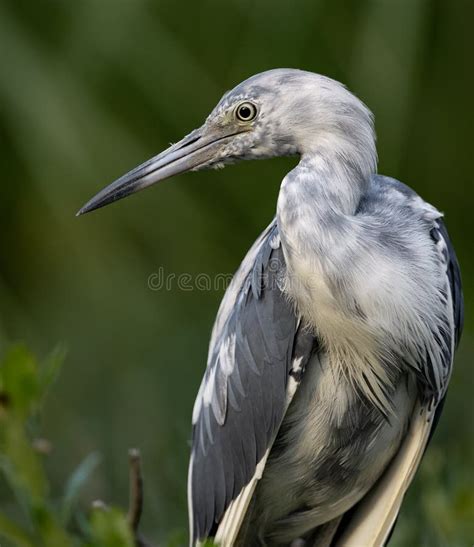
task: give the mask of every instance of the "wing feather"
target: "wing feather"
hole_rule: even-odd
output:
[[[248,254],[225,295],[212,334],[207,368],[193,412],[193,443],[188,482],[192,543],[216,534],[222,545],[230,545],[236,537],[256,484],[261,475],[270,449],[301,376],[296,379],[290,375],[296,362],[301,369],[313,350],[314,337],[304,332],[291,304],[281,290],[281,282],[285,272],[285,263],[279,242],[278,229],[274,220]]]

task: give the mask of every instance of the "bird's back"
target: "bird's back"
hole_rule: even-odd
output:
[[[365,496],[385,470],[398,450],[409,426],[417,401],[433,391],[420,369],[410,361],[416,355],[409,355],[401,340],[392,341],[395,351],[380,362],[390,380],[384,387],[390,406],[385,413],[371,403],[370,397],[350,376],[338,373],[316,330],[316,350],[307,365],[303,381],[289,408],[269,456],[263,476],[259,483],[240,535],[240,545],[253,545],[262,541],[268,544],[289,544],[294,538],[303,538],[320,526],[331,521],[337,524],[338,518]],[[384,256],[403,258],[405,270],[414,272],[431,267],[429,260],[439,261],[437,246],[440,232],[447,238],[439,213],[408,187],[396,180],[378,175],[372,177],[370,186],[360,201],[356,215],[360,222],[373,228],[371,235]],[[323,530],[327,543],[337,527],[328,535],[326,526]],[[442,302],[432,311],[442,313]],[[403,313],[401,305],[393,314]],[[435,284],[427,291],[437,292]],[[375,265],[373,275],[380,275]]]

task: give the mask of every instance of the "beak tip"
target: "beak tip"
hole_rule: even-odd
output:
[[[91,203],[87,203],[77,211],[75,216],[78,217],[79,217],[96,209],[99,207],[97,204]]]
[[[78,217],[122,199],[157,182],[187,171],[196,170],[211,159],[212,145],[224,139],[210,135],[202,142],[201,130],[195,130],[186,137],[160,154],[138,166],[112,183],[97,194],[77,211],[76,217]]]

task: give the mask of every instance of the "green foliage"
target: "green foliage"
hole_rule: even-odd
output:
[[[0,511],[0,537],[11,542],[16,547],[66,547],[83,545],[89,547],[131,547],[135,544],[125,516],[119,509],[94,510],[89,520],[84,521],[80,532],[70,532],[67,527],[71,522],[79,491],[99,462],[98,454],[90,454],[72,474],[66,485],[64,496],[59,504],[53,501],[48,480],[45,474],[42,452],[49,446],[46,440],[35,437],[39,428],[38,421],[46,393],[58,374],[64,353],[59,350],[40,363],[23,346],[15,346],[8,351],[0,363],[0,471],[14,496],[20,509],[18,521]]]
[[[100,462],[100,456],[96,453],[90,453],[71,475],[66,484],[61,509],[61,519],[63,524],[67,524],[70,520],[74,508],[82,487],[97,466]]]
[[[87,547],[134,547],[134,542],[129,527],[123,512],[115,508],[105,510],[97,510],[93,512],[91,519],[92,540],[87,545]]]

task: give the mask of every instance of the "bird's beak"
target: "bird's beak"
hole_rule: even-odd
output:
[[[135,168],[102,190],[82,207],[78,212],[78,216],[102,207],[163,180],[184,172],[197,169],[211,161],[220,158],[220,152],[227,141],[236,134],[235,128],[204,125],[200,128],[193,131],[179,142],[171,146],[161,153]]]

